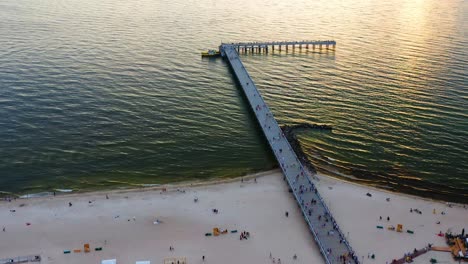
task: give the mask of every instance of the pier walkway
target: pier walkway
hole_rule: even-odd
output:
[[[284,46],[286,52],[290,48],[294,49],[296,48],[303,49],[301,48],[309,49],[310,45],[314,50],[317,45],[321,50],[324,45],[328,51],[329,47],[335,49],[336,41],[330,40],[321,41],[311,40],[304,40],[302,41],[286,41],[264,42],[250,42],[228,43],[222,43],[219,50],[221,50],[223,46],[228,46],[232,47],[237,50],[238,53],[242,51],[246,52],[248,51],[255,52],[263,52],[261,51],[268,52],[270,48],[273,52],[277,48],[280,52]]]
[[[238,46],[230,44],[221,44],[220,49],[223,56],[229,61],[230,65],[240,84],[258,121],[281,168],[285,178],[297,202],[319,248],[327,264],[338,263],[353,263],[358,264],[359,260],[342,232],[338,226],[329,210],[311,180],[307,170],[306,171],[288,142],[268,106],[259,92],[240,59],[237,50]]]

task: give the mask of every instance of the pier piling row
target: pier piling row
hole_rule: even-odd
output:
[[[280,51],[284,50],[288,51],[290,48],[294,50],[297,48],[301,50],[303,49],[309,49],[310,46],[314,50],[317,46],[321,51],[325,46],[325,49],[335,49],[336,45],[336,41],[331,40],[319,41],[288,41],[266,42],[250,42],[228,43],[222,43],[220,46],[220,52],[222,46],[228,45],[234,48],[239,53],[243,52],[245,53],[249,52],[254,53],[254,52],[261,53],[261,52],[268,53],[270,49],[273,52],[276,48]]]
[[[302,165],[286,138],[269,108],[240,59],[238,51],[239,47],[270,46],[286,46],[300,43],[302,45],[312,42],[266,42],[253,44],[246,43],[226,44],[221,44],[220,49],[222,56],[227,59],[247,99],[252,110],[255,114],[257,120],[282,170],[284,177],[292,192],[326,263],[330,264],[334,263],[341,264],[345,259],[345,263],[349,263],[359,264],[359,260],[345,236],[339,227],[315,186],[311,180],[309,173]],[[335,46],[337,42],[331,41],[316,41],[313,43],[325,45],[325,43]]]

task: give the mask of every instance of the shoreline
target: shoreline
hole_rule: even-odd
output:
[[[211,186],[240,181],[242,178],[246,180],[268,176],[272,173],[279,172],[281,171],[278,169],[273,169],[247,174],[244,176],[240,176],[221,178],[213,178],[205,180],[182,181],[178,182],[162,184],[151,184],[154,186],[147,186],[135,187],[129,184],[127,188],[110,189],[92,190],[86,190],[88,189],[68,192],[57,192],[54,197],[53,192],[47,191],[36,193],[26,194],[15,197],[7,197],[0,199],[0,202],[8,202],[7,199],[10,198],[14,199],[25,200],[67,196],[68,197],[84,196],[89,195],[89,196],[98,195],[113,194],[130,193],[139,192],[160,191],[164,189],[171,190],[181,188]],[[36,194],[48,194],[46,195],[38,195]]]
[[[377,172],[373,172],[363,168],[359,168],[351,166],[348,168],[338,168],[322,164],[319,158],[308,155],[304,150],[303,146],[300,142],[298,135],[305,130],[317,130],[326,132],[332,132],[332,127],[327,125],[322,125],[303,123],[298,125],[286,125],[280,126],[283,132],[297,156],[302,162],[303,166],[313,173],[321,173],[332,177],[339,178],[350,181],[357,182],[367,185],[389,190],[399,193],[403,193],[449,202],[460,203],[465,201],[468,202],[468,195],[464,194],[464,189],[409,177],[402,177],[394,178],[383,171]],[[320,152],[316,151],[315,155],[322,156]]]
[[[391,189],[383,188],[379,186],[370,185],[355,181],[351,178],[347,179],[343,178],[329,174],[318,172],[317,175],[318,178],[327,180],[327,178],[332,179],[337,182],[346,183],[358,187],[360,187],[374,191],[382,192],[394,195],[408,198],[421,200],[429,202],[443,203],[449,205],[463,207],[468,205],[468,203],[448,202],[450,201],[441,200],[418,195],[409,193],[396,191]]]
[[[78,197],[98,195],[131,193],[140,192],[161,191],[165,189],[168,191],[177,191],[177,189],[184,188],[210,186],[236,182],[241,181],[241,179],[248,181],[252,179],[264,177],[274,173],[281,173],[281,169],[277,168],[239,176],[222,178],[215,178],[204,180],[184,181],[162,184],[155,184],[152,186],[132,187],[130,184],[128,188],[93,190],[85,190],[66,192],[57,192],[55,196],[60,197],[64,196],[71,197]],[[318,172],[311,178],[313,182],[317,182],[317,179],[321,180],[328,178],[341,182],[351,184],[355,186],[367,188],[374,191],[379,191],[404,197],[423,200],[433,202],[438,202],[462,207],[468,205],[468,203],[450,202],[451,201],[442,200],[405,192],[401,192],[388,188],[367,184],[361,181],[355,181],[355,178],[349,177],[341,177],[330,174]],[[13,198],[15,199],[25,200],[47,198],[54,197],[53,192],[42,192],[38,193],[28,194]],[[2,198],[0,202],[8,202],[7,198]],[[48,193],[48,195],[35,196],[37,195],[42,193]]]

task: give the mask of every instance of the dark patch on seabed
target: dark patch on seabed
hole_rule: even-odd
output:
[[[332,127],[327,125],[305,124],[291,126],[285,125],[281,127],[285,135],[296,154],[306,168],[313,172],[322,171],[329,175],[344,179],[393,191],[410,194],[432,199],[450,202],[461,203],[465,204],[468,203],[468,190],[422,180],[399,177],[395,178],[398,172],[395,168],[382,168],[382,172],[377,173],[368,170],[364,167],[360,168],[354,167],[347,169],[341,168],[320,166],[320,159],[308,159],[314,155],[321,156],[318,150],[312,155],[307,155],[296,136],[298,130],[311,129],[322,131],[328,133],[332,131]],[[352,177],[345,177],[342,175],[347,175]]]

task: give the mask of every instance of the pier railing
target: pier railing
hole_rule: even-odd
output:
[[[336,45],[336,41],[332,40],[303,40],[301,41],[283,41],[261,42],[248,42],[226,43],[222,43],[219,48],[222,53],[223,47],[231,47],[237,50],[238,54],[241,50],[242,51],[246,52],[250,50],[252,52],[256,51],[259,52],[267,52],[271,49],[273,52],[277,47],[280,52],[284,46],[284,50],[289,50],[289,48],[295,49],[296,47],[300,49],[304,48],[308,50],[310,45],[314,50],[317,45],[321,50],[324,45],[327,50],[331,47],[331,48],[335,49]]]
[[[303,40],[303,42],[268,42],[238,43],[222,44],[220,47],[221,54],[229,61],[231,67],[245,94],[261,128],[281,168],[285,178],[294,196],[320,250],[327,264],[338,263],[342,263],[344,259],[348,262],[359,264],[359,260],[354,251],[333,217],[329,209],[313,184],[307,171],[299,160],[294,151],[285,137],[280,127],[266,103],[240,59],[237,50],[240,45],[273,45],[272,43],[276,45],[285,45],[285,43],[312,43]],[[337,44],[333,41],[320,42],[321,43]]]
[[[332,40],[304,40],[300,41],[282,41],[260,42],[248,42],[226,43],[222,43],[221,46],[226,46],[228,45],[236,47],[241,46],[282,46],[291,45],[289,46],[298,45],[336,45],[336,41]]]

